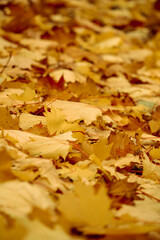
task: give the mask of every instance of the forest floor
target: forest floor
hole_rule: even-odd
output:
[[[135,1],[131,0],[58,0],[0,0],[0,7],[0,228],[1,240],[95,240],[99,239],[104,240],[128,239],[133,240],[153,240],[160,239],[160,1],[150,0]]]

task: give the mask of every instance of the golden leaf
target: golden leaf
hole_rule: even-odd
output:
[[[70,192],[60,196],[59,204],[58,208],[64,218],[65,219],[70,222],[71,226],[78,227],[82,229],[86,227],[90,227],[95,234],[96,234],[99,228],[101,228],[100,229],[113,222],[113,214],[111,210],[110,211],[111,204],[111,200],[107,195],[105,187],[103,186],[100,187],[97,192],[95,190],[93,186],[86,186],[79,182],[79,183],[75,184],[75,189]]]

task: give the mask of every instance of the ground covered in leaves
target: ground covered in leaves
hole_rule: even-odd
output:
[[[160,1],[150,0],[135,1],[119,0],[80,0],[0,0],[0,6],[0,185],[0,232],[2,240],[16,239],[21,240],[73,240],[89,240],[99,239],[104,240],[127,239],[135,240],[160,239],[160,29]]]

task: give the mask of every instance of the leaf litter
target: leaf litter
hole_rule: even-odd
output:
[[[84,240],[94,239],[111,240],[117,239],[150,240],[160,239],[160,96],[160,55],[159,46],[160,32],[159,28],[160,14],[160,0],[133,1],[75,0],[37,0],[33,1],[25,0],[2,0],[0,4],[0,152],[0,231],[2,240],[18,239],[23,240],[41,239]]]

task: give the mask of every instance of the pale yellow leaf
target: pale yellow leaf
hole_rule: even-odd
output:
[[[27,130],[32,127],[36,125],[42,123],[45,127],[46,125],[46,118],[43,116],[38,116],[27,113],[22,113],[19,118],[19,125],[22,130]]]
[[[50,135],[51,135],[55,133],[59,133],[65,131],[65,129],[67,126],[67,122],[65,122],[65,117],[60,109],[55,108],[51,107],[51,111],[50,112],[46,109],[45,113],[47,125],[47,128]]]
[[[159,224],[160,222],[160,203],[155,200],[151,199],[147,197],[146,197],[142,200],[138,200],[134,201],[134,206],[122,205],[122,207],[118,212],[117,210],[116,216],[120,217],[125,214],[127,214],[133,217],[142,222],[147,223],[154,223],[152,222]]]
[[[117,48],[121,45],[122,41],[122,38],[117,36],[111,38],[109,38],[98,43],[94,45],[94,47],[93,51],[97,53],[107,53],[110,48]]]
[[[148,178],[156,181],[160,180],[160,166],[157,165],[151,162],[149,158],[145,152],[143,155],[144,156],[143,159],[143,175],[141,175],[145,178]]]
[[[90,161],[86,161],[88,160],[84,161],[80,161],[77,163],[73,165],[68,163],[60,169],[57,169],[57,170],[61,177],[65,178],[69,177],[71,179],[75,181],[81,180],[82,181],[89,181],[94,180],[94,179],[96,175],[97,169],[94,165],[90,165]]]
[[[59,81],[61,77],[63,77],[66,83],[73,82],[71,83],[78,82],[82,83],[86,81],[86,78],[78,73],[67,69],[60,69],[55,71],[54,71],[50,73],[50,76],[57,82]]]
[[[27,232],[26,233],[26,234],[22,240],[36,240],[34,239],[41,240],[76,240],[80,240],[83,238],[76,236],[72,235],[64,230],[60,225],[57,225],[52,229],[43,224],[39,221],[38,220],[30,221],[26,219],[22,222],[22,226],[24,226]]]
[[[42,187],[38,185],[34,185],[27,182],[23,182],[16,180],[12,181],[10,181],[3,183],[0,184],[0,211],[14,218],[15,217],[24,217],[28,215],[32,211],[33,207],[37,207],[43,210],[48,209],[52,211],[54,210],[55,206],[55,204],[50,197],[47,191]]]
[[[58,189],[64,190],[63,181],[59,178],[58,174],[54,165],[50,159],[38,158],[20,158],[15,162],[13,170],[12,170],[15,176],[17,176],[20,180],[29,182],[34,180],[37,178],[38,183],[47,186],[53,190],[55,191]]]
[[[9,96],[14,100],[23,101],[30,101],[34,99],[35,95],[35,90],[28,87],[26,87],[23,92],[24,93],[19,94],[21,95],[13,94]]]
[[[6,138],[10,140],[15,146],[26,151],[33,156],[42,156],[46,158],[58,159],[61,155],[61,157],[65,158],[68,153],[70,149],[70,146],[69,141],[75,141],[76,139],[72,137],[72,132],[67,132],[51,138],[44,137],[26,132],[19,131],[13,130],[5,130],[3,133],[5,137]],[[3,131],[0,131],[1,135]]]
[[[52,106],[62,110],[63,115],[64,114],[67,121],[73,122],[77,120],[84,120],[84,122],[88,125],[94,121],[97,120],[97,117],[102,115],[102,111],[98,108],[94,106],[88,104],[77,102],[65,101],[59,100],[57,100],[50,104],[50,108]]]

